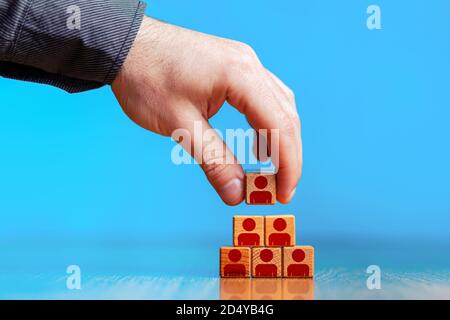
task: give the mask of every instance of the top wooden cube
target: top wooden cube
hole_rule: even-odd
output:
[[[276,203],[276,178],[275,174],[271,173],[257,172],[247,172],[246,175],[246,203],[250,205],[272,205]]]

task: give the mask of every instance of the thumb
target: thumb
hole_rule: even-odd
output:
[[[215,189],[224,202],[229,205],[236,205],[242,202],[244,198],[244,171],[234,155],[224,142],[222,138],[210,125],[203,117],[199,116],[196,121],[190,121],[185,127],[188,131],[192,141],[183,141],[179,143],[190,153],[201,167],[210,183]]]

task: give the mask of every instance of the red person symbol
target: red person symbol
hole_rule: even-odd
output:
[[[292,253],[292,259],[298,263],[291,264],[288,266],[287,271],[289,277],[309,277],[310,270],[309,269],[309,265],[300,263],[303,262],[305,258],[305,252],[301,249],[295,249]]]
[[[254,183],[255,187],[261,190],[253,191],[250,194],[250,204],[271,204],[272,202],[272,193],[269,191],[265,191],[261,189],[263,189],[267,187],[268,183],[268,181],[266,177],[262,176],[259,176],[255,178]]]
[[[245,277],[246,275],[246,268],[244,264],[240,263],[238,263],[241,259],[241,252],[237,249],[231,249],[228,254],[228,259],[234,263],[230,263],[224,266],[224,276],[229,277]]]
[[[250,232],[253,231],[256,227],[256,223],[254,219],[250,218],[246,218],[242,223],[242,226],[246,232],[247,233],[241,233],[238,237],[238,246],[259,246],[260,244],[260,237],[258,233]]]
[[[261,277],[277,277],[277,267],[275,264],[269,263],[273,258],[273,252],[269,249],[264,249],[260,251],[260,258],[264,263],[258,264],[255,268],[255,272],[256,276]]]
[[[280,233],[271,233],[269,236],[269,245],[272,246],[290,246],[291,244],[291,238],[289,234],[284,232],[285,233],[281,233],[286,229],[287,225],[286,220],[282,218],[278,218],[274,220],[273,224],[273,228]]]

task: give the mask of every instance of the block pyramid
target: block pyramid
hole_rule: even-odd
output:
[[[233,246],[220,247],[220,277],[233,278],[263,277],[268,278],[290,277],[297,278],[310,278],[314,276],[314,247],[304,245],[300,246],[296,245],[295,215],[282,215],[260,216],[233,216]],[[246,203],[252,205],[268,205],[275,204],[276,194],[276,181],[275,174],[250,172],[246,174]]]

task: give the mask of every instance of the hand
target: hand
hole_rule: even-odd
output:
[[[215,115],[226,101],[246,116],[253,129],[279,129],[279,159],[277,177],[277,200],[282,203],[288,203],[294,195],[296,186],[301,176],[302,152],[299,117],[297,113],[293,92],[263,66],[252,49],[245,44],[192,31],[160,22],[150,18],[145,18],[134,44],[121,71],[112,85],[112,89],[125,113],[140,126],[161,135],[170,136],[174,130],[182,128],[188,130],[193,138],[192,145],[181,145],[196,158],[202,157],[201,166],[208,179],[226,204],[233,205],[239,204],[244,198],[244,173],[242,167],[235,160],[234,164],[218,163],[213,154],[221,154],[225,157],[233,157],[231,152],[218,137],[210,143],[202,143],[202,137],[196,137],[193,133],[194,122],[201,121],[203,130],[211,129],[208,119]],[[200,154],[195,154],[193,146],[203,144]]]

